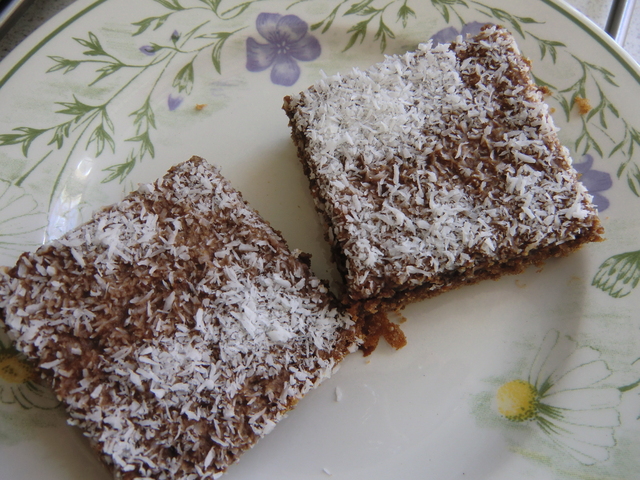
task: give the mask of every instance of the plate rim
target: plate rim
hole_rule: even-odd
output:
[[[33,33],[26,38],[24,42],[30,38],[37,42],[31,49],[27,50],[30,46],[21,44],[24,48],[15,54],[17,55],[26,50],[27,54],[21,57],[19,62],[13,64],[13,68],[7,72],[5,76],[0,79],[0,90],[7,81],[46,44],[70,25],[91,11],[109,0],[100,0],[94,1],[88,0],[78,1],[82,9],[74,14],[68,10],[75,7],[70,6],[49,20]],[[582,30],[587,33],[605,49],[640,84],[640,67],[626,52],[586,17],[562,0],[542,0],[548,5],[578,26]],[[52,23],[57,27],[48,33],[47,28],[51,28]],[[14,58],[8,55],[8,60]],[[58,19],[66,21],[61,23]],[[39,38],[46,33],[45,37]],[[5,58],[5,63],[9,63]]]

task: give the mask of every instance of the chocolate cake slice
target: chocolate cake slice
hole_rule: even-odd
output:
[[[532,82],[529,62],[522,57],[512,35],[503,28],[488,25],[477,37],[448,45],[421,44],[415,52],[392,56],[364,71],[357,70],[323,79],[305,91],[285,98],[284,106],[316,206],[325,223],[327,236],[347,288],[345,301],[373,312],[398,309],[410,302],[481,280],[523,271],[528,265],[571,252],[587,242],[600,241],[603,233],[596,209],[571,164],[568,150],[560,144],[541,89]]]
[[[335,299],[311,272],[304,255],[290,252],[283,238],[250,208],[215,168],[196,156],[189,161],[172,168],[164,178],[143,186],[117,204],[99,211],[90,221],[33,253],[22,254],[15,267],[0,274],[0,304],[8,331],[19,349],[35,361],[68,410],[71,424],[79,426],[118,479],[177,479],[216,478],[271,429],[304,394],[328,377],[343,357],[358,347],[359,335],[351,317],[335,309]]]

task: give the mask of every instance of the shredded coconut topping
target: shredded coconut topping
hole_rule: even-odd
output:
[[[119,478],[146,478],[164,480],[214,478],[271,429],[306,392],[328,377],[342,357],[357,346],[353,320],[333,307],[331,295],[303,261],[289,251],[283,239],[250,208],[215,168],[195,156],[152,184],[145,185],[118,204],[98,212],[91,221],[32,254],[23,255],[14,269],[1,275],[0,302],[9,331],[18,348],[38,361],[69,410],[71,424],[80,426]]]
[[[389,57],[365,71],[357,70],[321,80],[308,90],[284,100],[317,207],[329,226],[329,238],[338,254],[350,297],[354,300],[385,296],[431,283],[434,289],[443,286],[442,277],[528,255],[530,251],[576,239],[595,226],[597,212],[573,169],[567,150],[558,143],[556,130],[540,91],[531,81],[528,62],[522,58],[512,36],[504,29],[492,27],[484,30],[477,38],[448,45],[421,44],[417,51]]]

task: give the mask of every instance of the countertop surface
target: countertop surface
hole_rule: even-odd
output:
[[[25,38],[42,24],[76,0],[33,0],[0,40],[0,61]],[[567,2],[590,19],[601,28],[605,27],[612,4],[612,0],[569,0]],[[623,46],[637,62],[640,62],[640,2],[636,2],[629,29]]]

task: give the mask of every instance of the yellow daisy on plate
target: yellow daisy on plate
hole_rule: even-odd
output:
[[[51,391],[38,383],[38,377],[34,368],[20,353],[10,346],[0,336],[0,402],[4,404],[17,404],[26,409],[36,408],[43,409],[52,409],[57,407],[60,403]]]
[[[607,460],[609,456],[609,449],[615,445],[614,428],[620,425],[619,414],[616,408],[620,401],[620,392],[617,388],[604,386],[602,382],[612,373],[598,351],[590,347],[574,348],[574,342],[559,335],[559,331],[551,330],[545,337],[531,366],[527,380],[517,379],[506,382],[498,388],[495,398],[496,408],[501,415],[513,422],[532,422],[561,450],[585,465],[590,465]]]

